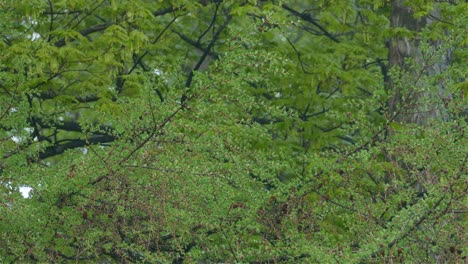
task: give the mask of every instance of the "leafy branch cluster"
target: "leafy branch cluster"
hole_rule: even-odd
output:
[[[313,1],[175,1],[51,0],[47,1],[7,1],[0,4],[0,262],[77,262],[170,263],[217,262],[235,263],[432,262],[463,263],[467,253],[465,241],[467,153],[466,148],[466,40],[466,4],[459,1]],[[28,200],[20,196],[19,188],[32,187]]]

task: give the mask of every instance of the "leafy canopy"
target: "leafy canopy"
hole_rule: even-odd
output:
[[[466,4],[459,1],[312,1],[150,1],[119,1],[55,0],[47,1],[3,1],[0,5],[0,182],[0,262],[140,262],[147,263],[242,262],[256,263],[405,262],[462,262],[467,252],[463,234],[466,217],[466,87]],[[398,14],[398,3],[411,10],[411,19],[434,19],[423,29],[392,25],[392,17]],[[417,109],[415,103],[444,114],[430,118],[426,124],[405,123],[398,118]],[[419,40],[416,53],[397,65],[391,52],[402,41],[410,42]],[[33,189],[27,200],[20,195],[19,189],[26,186]],[[432,66],[444,63],[443,71],[432,72]]]

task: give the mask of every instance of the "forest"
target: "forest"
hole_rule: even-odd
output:
[[[0,0],[0,263],[398,263],[467,263],[468,143],[464,133],[467,127],[468,57],[468,2],[457,0],[121,0]]]

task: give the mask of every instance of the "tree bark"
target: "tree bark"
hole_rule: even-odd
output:
[[[437,92],[430,91],[431,84],[427,82],[428,77],[433,76],[442,72],[447,69],[451,62],[451,52],[447,51],[436,63],[427,63],[424,58],[420,46],[422,42],[420,38],[420,32],[425,26],[436,22],[434,18],[439,16],[437,9],[434,9],[430,15],[419,18],[414,18],[414,9],[406,5],[405,0],[396,0],[392,2],[391,19],[391,28],[404,28],[414,32],[414,37],[396,37],[391,40],[389,47],[389,68],[398,67],[408,74],[411,78],[409,82],[403,78],[403,85],[408,87],[397,86],[393,79],[388,82],[389,90],[393,92],[393,96],[389,101],[389,113],[392,115],[397,115],[394,120],[398,122],[413,123],[424,125],[431,119],[448,118],[442,103],[437,103],[433,99],[450,97],[440,84]],[[430,46],[430,51],[435,51],[442,43],[442,41],[433,41]],[[411,58],[414,66],[413,68],[407,61],[407,58]]]

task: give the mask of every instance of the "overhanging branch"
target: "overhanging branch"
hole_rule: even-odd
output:
[[[309,13],[302,13],[292,8],[285,4],[281,4],[282,8],[288,11],[292,14],[312,24],[317,28],[326,36],[335,42],[338,43],[340,42],[337,38],[330,33],[313,18],[312,17]]]
[[[43,159],[58,155],[63,153],[67,150],[94,144],[111,142],[115,140],[115,137],[108,135],[94,135],[86,139],[79,139],[67,140],[65,143],[52,146],[46,147],[46,149],[39,154],[39,159]]]

